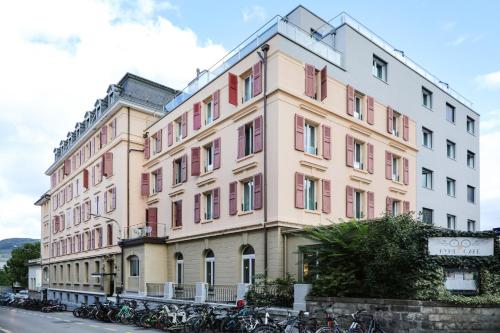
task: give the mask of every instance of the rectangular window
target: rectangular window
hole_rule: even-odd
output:
[[[400,214],[400,202],[401,201],[392,199],[391,203],[392,215],[393,216],[398,216],[396,215]]]
[[[354,214],[353,214],[356,219],[361,219],[364,217],[363,208],[363,193],[360,191],[354,191]]]
[[[107,190],[105,196],[106,194],[106,212],[110,212],[114,210],[116,207],[116,188],[114,187]]]
[[[455,107],[447,103],[446,104],[446,119],[450,122],[455,123]]]
[[[304,183],[304,199],[305,206],[303,207],[307,210],[315,210],[317,209],[316,198],[316,184],[315,180],[309,178],[305,178]]]
[[[176,142],[178,142],[182,139],[183,135],[182,127],[183,129],[182,122],[182,117],[180,117],[175,120],[174,121],[175,138]]]
[[[422,220],[424,223],[432,225],[433,223],[433,210],[428,208],[423,208],[422,211]]]
[[[450,196],[455,197],[455,188],[456,182],[455,180],[451,178],[447,178],[447,195]]]
[[[244,181],[243,184],[243,194],[242,211],[245,212],[253,210],[253,199],[254,201],[253,195],[254,191],[254,187],[253,178],[252,180]]]
[[[205,124],[209,124],[213,122],[213,115],[212,104],[212,100],[211,100],[207,102],[206,101],[205,108]]]
[[[433,104],[432,97],[432,92],[427,89],[422,87],[422,102],[423,106],[428,107],[426,108],[432,109],[432,102]]]
[[[372,69],[372,74],[376,77],[384,81],[385,82],[387,82],[387,63],[376,56],[374,54],[373,58]]]
[[[243,78],[244,83],[244,87],[243,102],[245,102],[251,99],[252,95],[252,76],[250,73],[249,75]]]
[[[468,185],[467,186],[467,201],[471,203],[475,203],[475,187]]]
[[[307,123],[306,122],[304,126],[304,130],[305,134],[304,137],[305,143],[304,141],[305,151],[308,153],[312,154],[317,155],[317,145],[316,141],[317,131],[317,127],[311,124]]]
[[[213,170],[214,151],[213,147],[213,143],[209,143],[208,145],[204,146],[204,158],[205,163],[204,164],[205,172],[208,172]]]
[[[355,140],[354,147],[354,159],[353,164],[354,168],[362,170],[364,169],[363,156],[364,156],[363,152],[364,148],[364,144],[360,142],[356,141]]]
[[[80,267],[79,263],[75,263],[75,280],[78,284],[80,281]]]
[[[430,170],[425,168],[422,168],[422,187],[429,189],[432,189],[433,187],[433,171]]]
[[[424,127],[422,127],[422,142],[423,146],[427,147],[432,149],[433,145],[433,131],[430,130]]]
[[[204,218],[207,222],[208,221],[212,220],[213,216],[213,195],[211,190],[210,192],[208,192],[204,193],[204,197],[205,207],[204,206],[205,212]]]
[[[172,213],[173,217],[172,219],[173,223],[173,227],[182,227],[182,201],[180,200],[172,203]]]
[[[467,229],[468,231],[472,231],[472,232],[476,231],[476,221],[468,219],[467,222]]]
[[[400,180],[400,168],[401,170],[400,162],[401,158],[393,154],[392,157],[392,180],[395,181],[399,182]]]
[[[457,158],[456,157],[456,144],[453,142],[449,140],[447,140],[447,157],[453,159]]]
[[[447,214],[447,228],[450,229],[455,230],[456,228],[456,216],[449,214]]]
[[[245,156],[247,156],[253,153],[253,124],[252,122],[245,125],[245,148],[244,153],[245,151]]]
[[[468,116],[467,117],[467,123],[466,121],[467,132],[471,134],[475,134],[475,120],[472,118]]]
[[[475,153],[471,152],[472,151],[467,151],[467,166],[473,169],[475,168]]]
[[[179,158],[175,160],[174,160],[173,164],[174,172],[173,171],[174,177],[174,184],[180,184],[182,181],[182,160],[183,159]]]
[[[401,116],[398,112],[394,111],[393,110],[392,128],[392,134],[397,137],[401,136],[400,135],[400,122]]]
[[[354,117],[360,120],[363,120],[363,97],[359,94],[356,93],[355,95],[354,104]]]
[[[158,176],[157,172],[152,172],[151,175],[151,180],[150,184],[151,188],[151,195],[153,195],[157,193],[157,186]]]

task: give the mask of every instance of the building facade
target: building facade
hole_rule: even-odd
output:
[[[423,222],[456,229],[479,229],[479,116],[465,99],[346,14],[327,22],[300,5],[284,18],[278,17],[270,21],[210,69],[200,72],[190,85],[165,104],[163,113],[151,113],[136,107],[137,120],[132,127],[133,149],[120,155],[118,146],[132,141],[120,139],[96,153],[96,157],[72,168],[71,154],[84,150],[91,141],[80,140],[77,148],[57,160],[47,173],[53,177],[53,187],[47,194],[50,207],[42,218],[51,230],[59,230],[67,208],[81,206],[80,214],[91,223],[80,222],[70,231],[42,234],[43,244],[50,285],[54,292],[68,289],[64,274],[70,274],[68,260],[84,266],[84,275],[89,276],[89,265],[95,265],[92,273],[122,271],[124,292],[128,295],[145,295],[152,286],[169,282],[186,286],[199,282],[222,286],[253,282],[259,272],[275,279],[290,274],[302,281],[307,273],[303,248],[311,242],[297,235],[304,226],[328,224],[350,219],[368,219],[407,212],[422,213]],[[91,176],[93,187],[78,192],[81,199],[67,204],[61,197],[61,190],[89,171],[96,169],[96,163],[102,163]],[[75,290],[87,290],[103,295],[113,293],[108,274],[97,280],[78,284]],[[82,244],[84,251],[56,256],[58,245],[69,241],[67,236],[83,235],[69,246]],[[106,241],[111,220],[119,221],[121,240]],[[109,171],[106,156],[111,151],[114,167]],[[123,105],[115,113],[124,119],[127,108]],[[105,201],[103,212],[92,213],[100,203]],[[123,197],[125,184],[129,184],[127,199]],[[113,124],[112,113],[108,112],[108,125]],[[117,265],[118,254],[124,265]],[[126,123],[119,120],[116,129]]]

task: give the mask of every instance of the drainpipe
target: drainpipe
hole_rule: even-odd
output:
[[[268,272],[268,231],[266,223],[268,218],[267,199],[268,198],[267,193],[267,61],[268,57],[269,45],[265,44],[260,48],[263,53],[258,52],[259,57],[263,63],[264,83],[263,90],[263,114],[264,136],[263,144],[264,148],[263,156],[264,158],[264,175],[263,184],[264,200],[263,205],[264,221],[263,225],[264,233],[264,276],[267,280]]]

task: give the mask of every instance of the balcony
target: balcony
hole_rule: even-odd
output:
[[[167,236],[167,224],[149,223],[143,223],[135,225],[125,229],[126,236],[128,233],[128,239],[148,238],[161,238]]]
[[[276,34],[280,34],[298,44],[326,59],[339,67],[343,67],[343,55],[328,44],[322,41],[318,40],[313,36],[292,23],[286,21],[280,16],[276,16],[269,21],[220,60],[209,69],[203,71],[171,100],[164,107],[165,112],[170,112],[176,108],[198,91],[256,49],[262,44]]]

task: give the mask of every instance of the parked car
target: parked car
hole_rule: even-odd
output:
[[[28,290],[20,290],[19,292],[15,294],[16,299],[17,298],[21,298],[26,299],[28,298]]]

